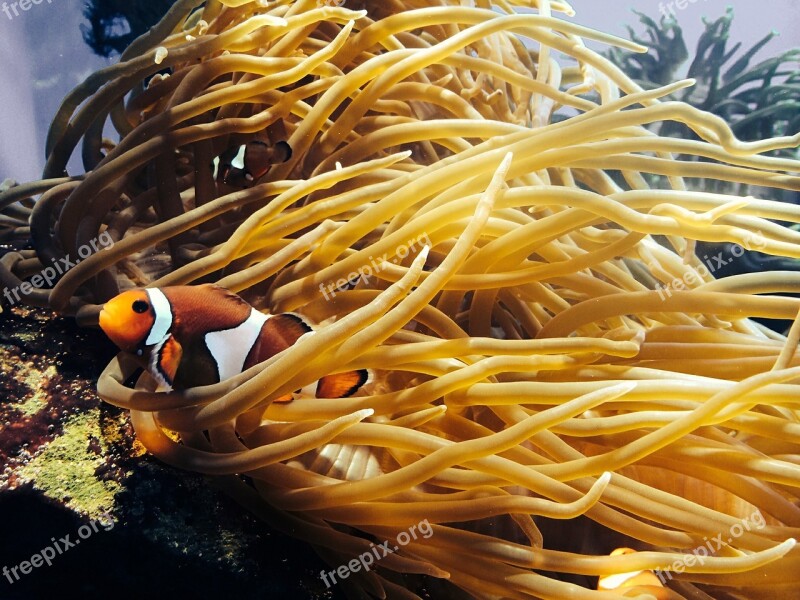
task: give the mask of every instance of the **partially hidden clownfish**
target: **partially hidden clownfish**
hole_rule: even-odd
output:
[[[259,179],[267,173],[272,165],[285,162],[291,158],[292,152],[291,148],[287,142],[281,141],[271,145],[259,140],[251,140],[246,143],[230,148],[214,159],[212,163],[213,177],[217,181],[233,187],[244,188],[251,186]]]
[[[300,337],[314,331],[302,316],[293,313],[265,314],[255,309],[239,296],[219,286],[206,284],[197,286],[178,286],[124,291],[103,306],[99,316],[99,325],[109,338],[121,349],[141,358],[150,375],[163,387],[182,389],[224,381],[292,346]],[[320,398],[341,398],[351,396],[369,380],[368,370],[355,370],[325,376],[301,390],[303,394]],[[273,401],[286,403],[294,398],[291,393]]]
[[[628,588],[637,588],[637,591],[646,591],[659,600],[668,600],[671,596],[660,580],[653,571],[645,569],[631,572],[613,574],[600,577],[596,588],[600,591],[617,591],[624,590]],[[617,556],[635,553],[636,551],[630,548],[617,548],[611,554],[611,556]]]

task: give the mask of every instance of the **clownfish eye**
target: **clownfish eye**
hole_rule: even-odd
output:
[[[149,304],[145,301],[141,300],[137,300],[133,302],[132,307],[133,311],[137,313],[142,313],[146,312],[149,308]]]

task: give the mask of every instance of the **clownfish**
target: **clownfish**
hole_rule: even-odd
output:
[[[613,591],[636,587],[638,588],[643,587],[643,591],[647,591],[659,600],[668,600],[669,596],[667,591],[662,582],[652,570],[641,570],[631,572],[608,575],[600,577],[596,588],[600,591]],[[630,548],[616,548],[610,555],[615,556],[635,553],[636,551]]]
[[[287,142],[281,141],[273,145],[257,140],[252,140],[244,144],[230,148],[214,159],[212,163],[213,177],[217,181],[233,187],[244,188],[248,187],[268,172],[273,164],[282,163],[290,159],[292,154],[291,148]]]
[[[179,389],[211,384],[226,380],[290,347],[301,337],[312,332],[312,327],[299,315],[293,313],[265,314],[255,309],[239,296],[219,286],[206,284],[197,286],[179,286],[131,290],[123,292],[104,304],[99,315],[99,326],[119,348],[141,358],[150,375],[163,387]],[[368,370],[355,370],[325,376],[301,390],[304,394],[322,398],[341,398],[351,396],[369,380]],[[295,396],[288,394],[274,401],[290,402]]]

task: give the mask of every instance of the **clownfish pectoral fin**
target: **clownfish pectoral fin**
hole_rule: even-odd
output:
[[[369,371],[365,369],[350,371],[331,375],[327,375],[319,379],[317,386],[316,393],[316,398],[343,398],[352,396],[354,394],[370,380]]]
[[[174,382],[178,367],[180,363],[183,351],[181,346],[171,334],[161,343],[156,345],[153,349],[150,357],[149,372],[161,385],[165,386],[172,387]]]

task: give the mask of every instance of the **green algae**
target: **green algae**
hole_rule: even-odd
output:
[[[78,512],[96,518],[107,514],[114,505],[114,497],[122,488],[117,482],[100,480],[95,474],[98,468],[104,464],[106,447],[100,430],[100,409],[96,409],[73,417],[64,424],[63,433],[51,442],[23,467],[18,472],[22,479],[32,482],[35,488],[43,492],[46,496],[58,501]],[[99,452],[93,446],[99,446]]]
[[[43,372],[32,369],[23,382],[29,389],[34,390],[33,396],[15,407],[25,416],[33,416],[46,407],[48,403],[48,396],[44,387],[51,379],[57,375],[56,367],[51,365]]]

